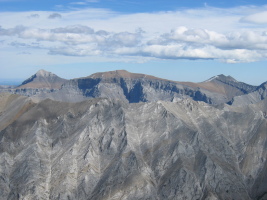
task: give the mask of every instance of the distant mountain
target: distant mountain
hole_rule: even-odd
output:
[[[41,69],[35,74],[26,80],[18,87],[16,88],[32,88],[36,89],[38,88],[55,89],[59,89],[62,85],[64,83],[68,80],[61,78],[54,74],[45,70]]]
[[[118,99],[125,102],[135,103],[142,102],[154,102],[159,100],[172,101],[176,99],[192,98],[193,100],[202,101],[212,104],[217,104],[226,102],[227,98],[222,94],[202,88],[192,86],[188,84],[178,82],[159,78],[153,76],[142,74],[131,73],[124,70],[113,71],[93,74],[87,77],[73,79],[63,84],[61,89],[55,93],[50,93],[48,98],[61,101],[65,100],[66,101],[74,102],[90,98],[102,97],[112,99]]]
[[[245,95],[239,96],[234,97],[230,103],[228,103],[234,106],[243,106],[245,105],[257,103],[261,101],[267,97],[267,82],[264,82],[264,83],[257,87],[256,88],[253,92],[250,93]]]
[[[230,76],[221,75],[215,76],[203,82],[197,83],[172,81],[144,74],[131,73],[125,70],[120,70],[96,73],[85,77],[68,80],[63,79],[52,73],[40,69],[38,72],[25,81],[18,87],[14,89],[0,89],[2,92],[7,91],[11,93],[30,96],[37,101],[48,98],[55,100],[69,102],[76,102],[83,101],[89,98],[101,98],[118,99],[124,102],[134,103],[143,102],[155,102],[159,100],[170,101],[175,101],[178,99],[190,98],[197,101],[202,101],[210,104],[217,105],[223,103],[233,102],[233,99],[238,96],[251,93],[257,89],[257,87],[236,80]]]
[[[71,80],[62,86],[62,91],[66,91],[63,93],[69,93],[69,88],[73,89],[76,88],[76,94],[77,92],[84,98],[104,97],[112,99],[118,99],[132,103],[143,102],[153,102],[160,100],[171,101],[176,98],[180,99],[189,98],[198,101],[203,101],[210,104],[217,104],[229,102],[233,97],[246,94],[256,89],[256,87],[237,81],[229,76],[219,75],[201,83],[183,82],[172,81],[148,75],[142,74],[131,73],[124,70],[119,70],[107,72],[97,73],[90,76]]]
[[[242,95],[247,94],[253,91],[257,88],[257,86],[253,86],[236,80],[234,78],[230,76],[226,76],[222,74],[213,77],[203,82],[199,83],[184,83],[195,87],[198,87],[214,92],[221,94],[225,96],[227,100],[225,101],[229,101],[232,100],[233,97]]]
[[[33,75],[29,78],[22,82],[22,84],[18,86],[12,87],[0,87],[0,93],[4,93],[6,92],[14,94],[24,95],[25,96],[34,97],[40,95],[45,95],[58,90],[61,88],[62,84],[63,84],[68,80],[59,77],[56,75],[50,72],[44,70],[40,70],[35,74]]]

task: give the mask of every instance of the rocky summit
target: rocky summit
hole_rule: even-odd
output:
[[[251,86],[226,76],[221,75],[200,83],[175,82],[141,74],[134,74],[120,70],[111,72],[99,73],[87,77],[65,81],[58,90],[25,96],[13,94],[16,89],[0,93],[0,199],[21,200],[31,199],[60,200],[78,199],[83,200],[130,200],[140,199],[163,200],[167,199],[220,200],[232,199],[239,200],[263,200],[267,198],[267,100],[263,94],[260,100],[240,105],[229,104],[228,99],[243,98],[252,93],[258,93],[260,87]]]

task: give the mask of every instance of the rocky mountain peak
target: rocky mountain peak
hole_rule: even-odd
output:
[[[54,74],[44,70],[42,69],[40,70],[29,78],[22,82],[22,84],[17,88],[42,88],[55,89],[59,89],[61,86],[66,80],[61,78]]]
[[[37,76],[46,77],[52,76],[56,76],[56,75],[52,73],[42,69],[38,71],[37,72],[35,75]]]
[[[204,82],[212,82],[216,81],[227,82],[238,82],[237,80],[230,76],[227,76],[223,74],[219,74],[221,75],[214,76]]]

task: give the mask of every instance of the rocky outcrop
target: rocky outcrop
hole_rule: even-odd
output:
[[[266,186],[267,153],[266,149],[267,139],[267,123],[264,113],[266,102],[244,107],[234,107],[227,105],[215,107],[202,102],[197,102],[190,99],[177,99],[173,102],[160,101],[154,102],[128,104],[124,101],[97,98],[77,103],[58,102],[47,99],[38,103],[33,103],[29,106],[28,98],[9,95],[0,97],[0,103],[7,102],[0,107],[2,112],[7,111],[9,106],[16,101],[21,102],[21,106],[14,108],[12,116],[21,113],[9,124],[4,126],[0,132],[0,195],[2,199],[100,199],[238,199],[265,199],[267,191]],[[2,100],[2,98],[12,98],[12,101]],[[1,121],[8,115],[1,115]],[[22,105],[28,105],[24,110]]]

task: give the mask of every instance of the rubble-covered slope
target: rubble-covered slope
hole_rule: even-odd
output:
[[[146,103],[129,104],[121,101],[105,99],[94,99],[76,103],[68,103],[45,100],[26,109],[10,124],[0,131],[0,199],[115,199],[242,199],[266,199],[267,167],[266,159],[267,131],[266,116],[262,110],[266,102],[256,105],[239,108],[226,105],[216,108],[204,103],[186,99],[175,102],[166,102],[162,101]]]

